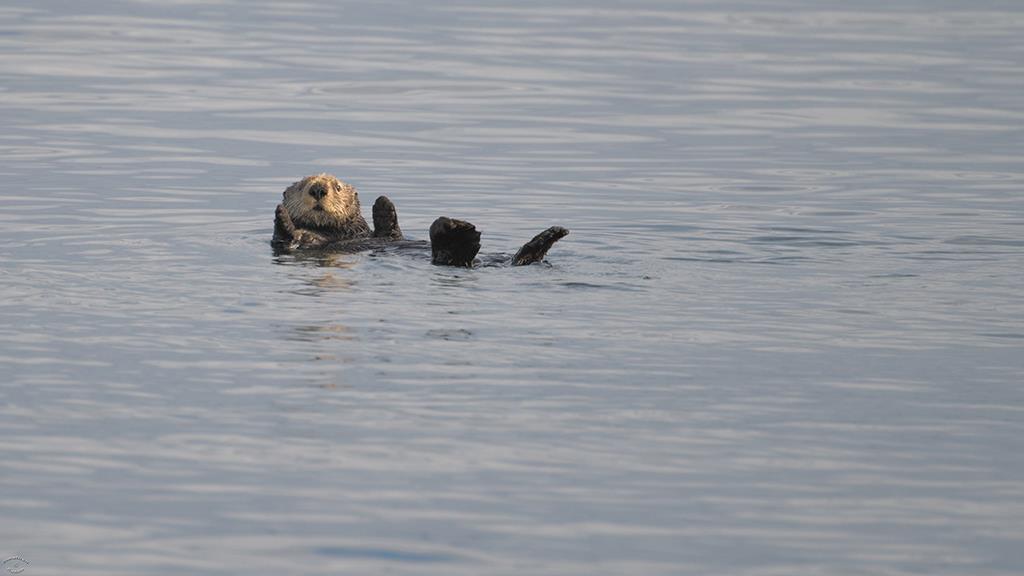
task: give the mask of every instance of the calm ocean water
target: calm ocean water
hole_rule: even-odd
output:
[[[25,575],[260,574],[1010,575],[1024,572],[1024,10],[1020,2],[658,2],[354,2],[33,0],[0,6],[0,563]],[[318,257],[274,256],[269,245],[273,209],[288,183],[324,170],[355,184],[366,201],[385,193],[396,202],[405,233],[421,239],[439,214],[469,219],[483,231],[484,253],[510,252],[540,229],[557,223],[573,230],[539,266],[461,270],[430,266],[426,256],[386,252]]]

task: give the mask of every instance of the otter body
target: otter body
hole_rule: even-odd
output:
[[[354,187],[327,173],[307,177],[289,186],[283,193],[283,201],[276,209],[273,242],[275,248],[284,250],[310,248],[353,252],[381,246],[386,243],[402,243],[420,244],[405,240],[398,223],[397,212],[392,202],[385,196],[378,197],[373,206],[373,218],[374,226],[372,230],[362,216],[357,192]],[[468,267],[474,266],[480,246],[480,234],[472,223],[440,216],[430,227],[430,244],[433,264]],[[540,261],[555,242],[569,233],[567,229],[555,226],[543,231],[521,247],[511,261],[511,265],[523,265]]]

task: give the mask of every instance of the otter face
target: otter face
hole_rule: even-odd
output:
[[[324,228],[338,228],[361,214],[357,193],[354,187],[327,173],[307,177],[285,189],[283,203],[294,223],[299,227]]]

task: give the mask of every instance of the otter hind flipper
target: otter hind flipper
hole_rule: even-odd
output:
[[[522,246],[513,258],[512,265],[525,265],[541,261],[554,243],[565,236],[570,233],[567,229],[559,226],[553,226],[538,234],[528,242]]]
[[[436,265],[443,265],[471,267],[480,248],[480,233],[476,229],[474,225],[468,222],[439,216],[432,224],[429,231],[432,255],[432,263]]]
[[[403,236],[400,228],[398,222],[397,210],[391,200],[385,196],[380,196],[376,200],[373,206],[373,219],[374,227],[373,236],[378,238],[397,239],[402,239]]]

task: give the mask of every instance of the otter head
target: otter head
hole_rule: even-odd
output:
[[[361,218],[358,195],[354,187],[327,173],[307,177],[293,184],[284,191],[283,203],[295,225],[301,228],[338,228],[343,227],[354,219]]]

